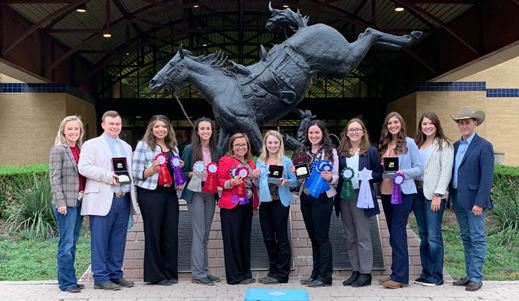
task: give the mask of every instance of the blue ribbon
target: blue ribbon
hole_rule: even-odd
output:
[[[314,197],[314,198],[318,198],[320,194],[330,189],[328,182],[319,174],[323,171],[330,171],[334,168],[330,161],[326,160],[321,160],[314,163],[312,167],[312,171],[309,177],[305,183],[305,187],[306,187],[310,195]]]

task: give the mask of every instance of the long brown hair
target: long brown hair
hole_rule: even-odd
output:
[[[326,159],[333,163],[333,146],[327,129],[323,121],[319,120],[312,120],[307,126],[305,131],[304,144],[303,148],[299,148],[298,152],[304,152],[306,148],[306,150],[311,150],[311,143],[308,138],[308,134],[310,127],[315,126],[319,127],[322,132],[322,138],[321,142],[322,148],[326,156]]]
[[[415,137],[415,141],[418,147],[422,146],[426,140],[426,135],[422,131],[422,123],[425,118],[429,119],[433,124],[436,128],[435,138],[438,142],[438,149],[442,151],[444,143],[450,146],[451,142],[445,135],[443,131],[439,117],[433,112],[424,112],[421,116],[418,123],[416,136]]]
[[[250,140],[249,140],[248,136],[244,133],[236,133],[230,137],[229,141],[228,150],[228,154],[231,156],[235,156],[233,148],[233,143],[236,139],[240,138],[244,138],[246,140],[247,146],[247,152],[244,157],[245,160],[248,161],[252,159],[251,146]]]
[[[205,117],[201,117],[195,121],[194,126],[191,137],[192,157],[192,162],[200,161],[203,160],[202,150],[200,137],[198,134],[199,124],[202,122],[207,122],[211,124],[212,133],[209,142],[209,146],[211,157],[212,162],[218,162],[219,156],[217,149],[217,143],[216,139],[214,123],[211,119]]]
[[[406,124],[403,118],[399,113],[395,112],[390,112],[386,117],[384,121],[380,137],[378,148],[379,152],[381,156],[386,152],[389,145],[392,139],[392,134],[388,131],[387,126],[388,123],[391,118],[396,117],[400,122],[401,128],[398,134],[395,149],[396,154],[407,153],[406,138]]]
[[[370,146],[370,142],[368,133],[366,128],[364,124],[361,119],[356,118],[352,118],[346,125],[343,130],[341,134],[341,139],[338,151],[340,156],[345,156],[350,157],[354,155],[351,151],[352,146],[349,138],[347,135],[347,130],[350,124],[357,122],[362,127],[363,135],[360,142],[359,149],[359,155],[363,155],[367,153],[368,149]]]
[[[158,121],[162,121],[165,125],[168,131],[168,133],[165,138],[165,143],[168,148],[173,151],[176,151],[177,143],[176,136],[172,126],[170,122],[169,118],[163,115],[155,115],[151,117],[144,135],[143,140],[148,146],[151,150],[155,149],[157,144],[156,139],[153,133],[153,128]]]

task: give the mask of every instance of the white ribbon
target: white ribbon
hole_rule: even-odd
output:
[[[360,188],[357,203],[357,208],[365,209],[374,208],[373,198],[369,184],[369,180],[373,179],[372,174],[372,170],[368,170],[365,168],[358,173],[360,184]]]

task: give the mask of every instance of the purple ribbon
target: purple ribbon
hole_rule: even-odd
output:
[[[397,205],[402,204],[401,184],[404,182],[405,177],[403,173],[397,173],[393,176],[392,180],[393,186],[392,184],[391,204]]]
[[[180,157],[176,156],[172,156],[174,157],[171,157],[170,163],[173,169],[175,186],[180,186],[184,185],[187,181],[187,179],[184,174],[179,164],[180,164]]]

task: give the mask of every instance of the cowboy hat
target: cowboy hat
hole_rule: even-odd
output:
[[[473,108],[467,107],[466,106],[460,108],[458,113],[457,116],[451,116],[454,121],[457,122],[460,120],[467,119],[472,119],[476,120],[478,126],[482,124],[484,122],[485,118],[485,113],[482,111],[475,111],[471,109]]]

